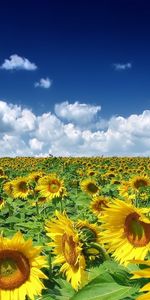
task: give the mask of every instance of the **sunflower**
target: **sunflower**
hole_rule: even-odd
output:
[[[26,199],[32,192],[33,191],[29,188],[28,183],[28,178],[24,177],[19,177],[21,178],[14,179],[12,184],[13,188],[13,189],[12,193],[14,198],[21,198]]]
[[[51,221],[47,221],[46,225],[47,235],[54,241],[47,244],[54,247],[53,253],[57,256],[54,260],[53,265],[62,264],[60,271],[66,274],[67,281],[71,283],[72,286],[76,291],[85,278],[85,261],[84,257],[82,253],[82,245],[79,240],[78,232],[74,228],[74,224],[64,213],[62,214],[57,211],[56,212],[57,219],[52,219]]]
[[[38,181],[44,174],[44,172],[40,171],[35,171],[37,172],[32,172],[28,177],[29,183],[30,181],[33,182],[31,181],[37,182],[38,182]]]
[[[39,193],[42,197],[46,197],[47,199],[51,200],[56,197],[61,197],[65,195],[66,195],[66,190],[64,186],[64,181],[59,179],[57,175],[55,174],[50,174],[46,176],[43,176],[45,177],[39,179],[38,184],[36,187],[39,192]]]
[[[93,169],[88,169],[86,172],[87,176],[90,176],[91,177],[98,174],[98,171],[97,171]]]
[[[83,180],[82,180],[80,184],[82,190],[90,195],[92,195],[92,196],[98,193],[99,191],[99,187],[97,185],[96,181],[94,179],[88,178]]]
[[[90,204],[90,208],[92,211],[97,217],[103,214],[104,212],[104,208],[109,206],[107,205],[110,201],[110,198],[105,196],[93,196],[93,198]]]
[[[43,283],[40,280],[40,278],[46,279],[47,278],[44,273],[40,269],[43,267],[47,266],[46,262],[44,257],[38,255],[41,251],[41,247],[33,247],[31,239],[26,241],[24,239],[21,233],[17,232],[12,239],[5,238],[0,236],[0,299],[3,300],[8,299],[13,300],[17,300],[19,299],[24,300],[27,294],[30,299],[34,299],[34,295],[41,295],[41,291],[44,287]]]
[[[100,227],[96,224],[94,223],[90,223],[86,220],[78,220],[75,226],[76,226],[76,228],[80,230],[82,236],[83,233],[83,239],[86,239],[88,243],[89,242],[92,242],[101,243],[100,231]]]
[[[3,190],[8,196],[13,197],[13,180],[10,181],[3,184]]]
[[[102,231],[101,236],[102,234],[102,242],[107,243],[107,245],[109,252],[113,252],[113,257],[121,263],[123,264],[127,264],[129,260],[134,259],[144,259],[148,252],[150,245],[150,220],[144,216],[142,209],[136,207],[129,203],[116,199],[116,200],[108,205],[108,208],[103,209],[105,210],[104,215],[100,217],[100,221],[104,224],[101,225]]]
[[[150,186],[150,180],[148,176],[144,176],[145,175],[141,176],[137,176],[133,177],[130,181],[129,180],[131,188],[135,191],[139,191],[140,188],[142,188]]]
[[[135,260],[130,262],[143,265],[149,266],[144,269],[143,267],[141,270],[132,271],[134,275],[130,278],[132,279],[149,278],[150,278],[150,260]],[[138,300],[149,300],[150,298],[150,282],[148,283],[141,288],[140,291],[145,292],[149,291],[148,292],[148,293],[141,295],[137,298],[135,299]]]

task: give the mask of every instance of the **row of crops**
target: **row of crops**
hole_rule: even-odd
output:
[[[26,157],[6,158],[0,158],[0,300],[23,300],[27,299],[48,300],[103,300],[136,299],[141,300],[150,299],[150,256],[149,252],[150,246],[150,159],[137,157],[113,157],[109,158],[99,157],[86,158],[58,157],[40,158]]]

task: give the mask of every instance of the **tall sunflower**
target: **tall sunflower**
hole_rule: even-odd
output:
[[[101,225],[102,230],[102,241],[107,244],[109,252],[113,252],[114,258],[123,264],[127,264],[129,260],[134,259],[144,259],[147,254],[149,250],[150,244],[150,220],[144,216],[142,209],[137,208],[130,203],[126,203],[120,200],[116,200],[108,205],[109,207],[105,209],[104,215],[100,217],[100,221],[104,224]]]
[[[67,281],[71,283],[72,287],[77,290],[79,286],[83,281],[85,277],[85,261],[84,257],[82,253],[82,245],[79,240],[78,232],[74,228],[74,224],[64,213],[62,214],[56,211],[57,219],[52,219],[51,221],[47,221],[46,225],[47,235],[54,241],[47,244],[54,247],[53,252],[56,256],[53,263],[54,265],[58,264],[62,264],[60,271],[66,274]]]
[[[39,192],[39,193],[42,197],[46,197],[47,199],[51,200],[56,197],[61,197],[66,194],[66,190],[64,186],[64,181],[59,179],[57,175],[55,174],[50,174],[46,176],[43,176],[45,177],[39,179],[38,184],[36,187]]]
[[[80,184],[81,189],[88,194],[92,196],[97,194],[99,192],[99,188],[95,180],[90,178],[85,178],[87,179],[82,180]]]
[[[141,264],[146,266],[145,270],[143,267],[141,270],[133,271],[133,275],[134,274],[132,278],[131,279],[149,278],[150,278],[150,260],[134,260],[136,261],[132,261],[132,263]],[[140,290],[142,292],[147,292],[149,293],[145,293],[141,295],[137,298],[135,299],[138,300],[149,300],[150,298],[150,282],[149,282],[143,286]]]
[[[21,233],[17,232],[12,239],[5,238],[0,236],[0,299],[3,300],[9,299],[10,300],[17,300],[19,299],[24,300],[27,294],[30,299],[34,300],[34,295],[41,295],[41,291],[44,287],[43,283],[40,280],[40,278],[47,279],[46,275],[40,270],[43,267],[47,266],[44,256],[39,256],[42,247],[33,247],[31,239],[26,241],[24,239]]]

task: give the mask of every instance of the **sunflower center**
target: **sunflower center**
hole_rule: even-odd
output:
[[[27,183],[23,181],[21,181],[20,183],[19,181],[19,186],[18,187],[21,192],[26,192],[28,190],[27,185]]]
[[[138,188],[143,187],[148,185],[147,181],[143,179],[137,179],[134,183],[134,187],[138,189]]]
[[[98,191],[98,187],[93,183],[89,183],[87,186],[87,188],[90,192],[95,193]]]
[[[127,238],[131,244],[137,247],[141,247],[147,245],[150,241],[150,224],[148,224],[144,222],[139,220],[139,216],[140,217],[137,213],[132,213],[128,215],[125,220],[124,231],[127,237]]]
[[[30,267],[28,259],[21,253],[19,251],[11,250],[1,250],[0,253],[0,289],[7,290],[12,290],[19,287],[25,282],[28,280],[30,273]]]
[[[77,261],[76,247],[76,243],[73,241],[73,237],[71,236],[69,236],[65,233],[62,237],[62,247],[64,256],[66,260],[71,266],[75,266],[75,265]]]
[[[56,180],[52,180],[50,184],[49,185],[49,190],[51,193],[55,193],[59,191],[60,187],[60,183]]]

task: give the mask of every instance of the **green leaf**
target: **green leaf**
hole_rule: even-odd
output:
[[[70,300],[97,300],[117,300],[124,299],[137,291],[137,287],[125,286],[117,284],[119,283],[114,282],[114,280],[108,273],[104,273],[99,276],[98,276],[87,285],[80,290],[79,290],[77,294],[73,296]]]

